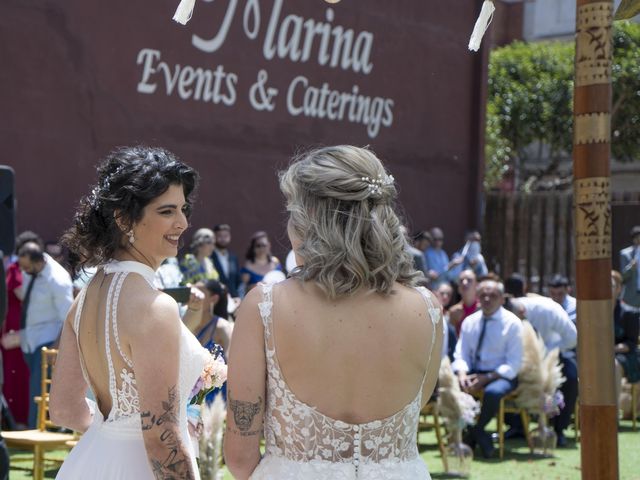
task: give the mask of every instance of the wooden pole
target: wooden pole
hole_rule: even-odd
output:
[[[612,313],[611,266],[610,148],[611,134],[611,85],[613,0],[577,0],[574,111],[574,147],[573,151],[575,222],[579,378],[580,386],[581,468],[583,480],[618,480],[617,409],[615,390]]]

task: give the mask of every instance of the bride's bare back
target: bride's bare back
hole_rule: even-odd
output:
[[[273,330],[277,355],[282,372],[289,387],[299,400],[313,406],[329,417],[351,423],[362,423],[387,417],[399,411],[415,398],[428,366],[428,357],[439,361],[440,351],[431,352],[432,339],[435,334],[425,300],[417,290],[397,284],[392,295],[360,292],[356,295],[335,300],[328,300],[322,291],[313,283],[304,284],[296,280],[289,280],[273,288]],[[434,388],[439,362],[432,361],[425,381],[423,399],[428,400]]]
[[[76,332],[80,354],[89,383],[95,396],[99,409],[106,421],[110,413],[112,417],[124,414],[139,413],[139,404],[136,385],[130,382],[136,379],[131,360],[130,334],[133,322],[140,321],[147,312],[148,307],[159,294],[140,275],[130,275],[122,279],[120,285],[114,282],[114,274],[106,274],[100,269],[89,285],[85,294]],[[122,400],[114,412],[110,387],[115,387],[116,397]],[[110,386],[109,356],[112,364],[115,384]]]

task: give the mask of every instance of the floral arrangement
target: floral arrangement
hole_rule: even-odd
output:
[[[223,386],[227,378],[227,366],[224,361],[222,354],[222,349],[216,344],[207,360],[201,374],[193,388],[191,393],[192,399],[190,405],[201,405],[208,394],[215,389]]]
[[[227,366],[224,361],[221,346],[215,345],[206,361],[201,374],[191,392],[191,401],[187,408],[187,416],[190,439],[197,457],[200,457],[200,446],[205,430],[204,416],[205,412],[210,415],[207,404],[203,405],[206,396],[212,391],[217,388],[221,388],[226,381],[227,377]],[[223,406],[224,411],[224,401]]]
[[[565,379],[562,374],[562,369],[558,359],[559,353],[557,348],[547,352],[542,340],[537,334],[529,322],[523,321],[522,337],[523,345],[523,360],[521,369],[518,375],[518,386],[516,390],[516,402],[520,408],[524,408],[532,412],[545,414],[547,418],[557,415],[564,404],[564,398],[559,389]]]
[[[479,402],[475,400],[472,396],[461,390],[457,379],[453,372],[449,359],[445,358],[441,363],[439,374],[439,396],[438,400],[439,412],[451,430],[463,430],[466,426],[473,425],[480,409]]]
[[[559,390],[557,390],[554,395],[546,395],[543,401],[542,412],[550,418],[554,416],[558,415],[565,405],[563,393]]]
[[[202,480],[222,480],[223,476],[222,466],[222,444],[224,423],[226,416],[226,409],[225,404],[221,396],[217,396],[211,405],[203,404],[201,413],[202,419],[202,430],[199,440],[199,469]]]

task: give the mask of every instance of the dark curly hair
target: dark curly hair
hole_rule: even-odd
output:
[[[74,269],[98,265],[110,259],[123,242],[123,232],[116,221],[125,226],[127,230],[142,218],[144,208],[154,199],[166,192],[170,185],[181,185],[188,205],[192,203],[192,196],[197,186],[198,180],[197,172],[177,159],[175,155],[163,148],[142,146],[120,147],[108,154],[98,168],[98,182],[92,189],[90,194],[82,198],[74,218],[74,225],[63,235],[62,242],[70,251]]]

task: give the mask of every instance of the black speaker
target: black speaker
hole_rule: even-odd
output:
[[[15,207],[14,184],[14,179],[15,175],[13,169],[4,165],[0,165],[0,249],[6,255],[10,255],[13,251],[15,247]]]

